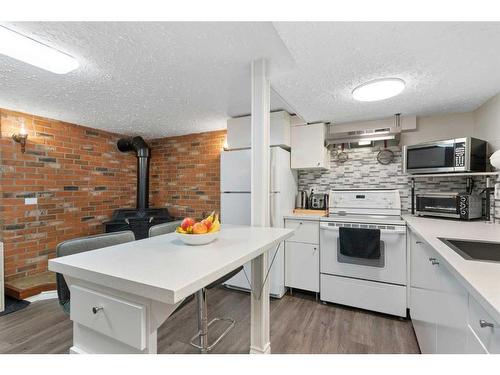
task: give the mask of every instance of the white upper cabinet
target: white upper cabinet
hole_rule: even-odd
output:
[[[316,123],[318,124],[297,125],[291,127],[291,169],[330,169],[330,161],[328,149],[325,146],[325,123]]]
[[[228,149],[232,149],[251,148],[251,116],[244,116],[246,117],[232,118],[227,121],[227,141]],[[270,146],[280,146],[286,148],[291,148],[290,135],[290,131],[291,115],[284,111],[270,113]]]

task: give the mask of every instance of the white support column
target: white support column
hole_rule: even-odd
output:
[[[269,147],[270,131],[270,85],[266,72],[266,60],[258,60],[252,62],[251,70],[252,74],[251,80],[252,84],[251,125],[251,222],[253,226],[269,226],[270,222],[269,197],[270,191],[270,151]],[[250,353],[259,354],[271,353],[270,338],[269,282],[264,283],[268,265],[268,252],[252,260],[252,282],[251,309],[251,336]]]

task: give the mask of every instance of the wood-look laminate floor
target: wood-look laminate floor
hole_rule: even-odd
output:
[[[271,348],[274,353],[420,353],[411,322],[362,310],[317,302],[312,295],[295,293],[278,300],[271,300]],[[0,353],[67,353],[72,342],[72,324],[68,317],[64,315],[56,300],[47,300],[33,303],[24,310],[0,317]],[[215,348],[214,353],[248,353],[250,338],[250,299],[248,294],[220,288],[208,291],[208,302],[209,320],[215,316],[230,316],[237,320],[235,328]],[[163,324],[158,331],[158,353],[197,353],[188,343],[196,329],[196,302],[192,300]],[[218,335],[224,327],[219,326],[211,331],[213,336]]]

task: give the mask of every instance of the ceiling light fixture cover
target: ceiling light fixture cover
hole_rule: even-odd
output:
[[[57,74],[65,74],[78,68],[79,64],[76,59],[58,50],[9,29],[0,25],[0,53],[15,59],[41,68]]]
[[[386,99],[397,95],[403,91],[405,87],[405,83],[402,79],[396,78],[386,78],[382,79],[379,79],[367,82],[357,87],[352,91],[352,95],[355,100],[362,101],[377,101]]]

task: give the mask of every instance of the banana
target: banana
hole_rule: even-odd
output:
[[[220,223],[218,218],[218,214],[215,214],[214,219],[211,226],[209,230],[209,234],[210,233],[216,232],[220,230]]]
[[[213,223],[215,218],[215,211],[212,211],[212,213],[204,219],[210,222],[211,223]]]

